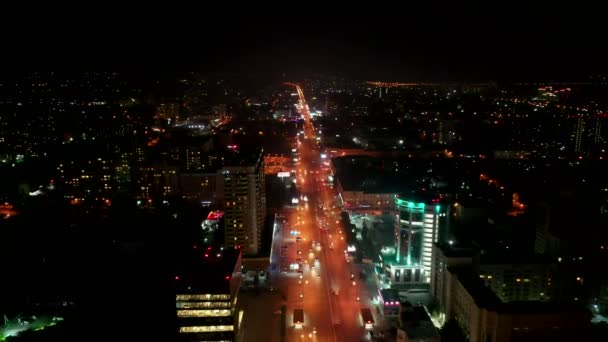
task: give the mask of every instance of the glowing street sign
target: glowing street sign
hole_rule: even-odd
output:
[[[223,216],[224,213],[220,211],[212,211],[208,214],[207,219],[208,220],[213,221],[220,220]]]

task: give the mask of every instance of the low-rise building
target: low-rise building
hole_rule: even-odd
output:
[[[424,284],[428,285],[428,280],[426,283],[423,277],[425,273],[423,266],[418,264],[408,264],[403,262],[403,260],[397,260],[395,254],[386,254],[381,256],[381,263],[382,267],[380,275],[384,282],[394,288],[409,288]]]
[[[281,172],[290,172],[293,168],[293,158],[287,155],[273,154],[275,155],[264,155],[264,171],[266,175],[276,175]]]
[[[348,210],[378,210],[388,212],[395,210],[394,199],[396,194],[392,192],[369,191],[345,190],[339,185],[338,190],[342,197],[344,208]]]
[[[397,341],[410,342],[440,342],[440,337],[439,332],[431,320],[428,313],[423,306],[417,306],[405,305],[400,316],[400,323],[401,327],[398,331],[397,335],[398,337]]]
[[[401,305],[398,293],[398,291],[394,289],[378,289],[379,295],[378,299],[383,312],[384,316],[392,316],[399,317],[401,313]]]

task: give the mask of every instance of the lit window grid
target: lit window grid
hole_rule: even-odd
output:
[[[217,325],[213,326],[194,326],[180,327],[179,332],[182,333],[194,333],[215,332],[234,331],[234,326],[230,325]]]
[[[227,317],[231,316],[231,310],[227,309],[216,309],[212,310],[177,310],[177,316],[180,317]]]

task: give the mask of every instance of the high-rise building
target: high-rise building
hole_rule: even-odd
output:
[[[432,200],[428,203],[424,202],[416,202],[412,199],[408,200],[397,195],[396,198],[396,205],[398,210],[399,222],[396,245],[397,261],[403,260],[409,265],[418,265],[422,266],[422,280],[426,283],[430,282],[430,275],[432,260],[432,245],[438,241],[439,233],[440,217],[444,216],[441,205]]]
[[[146,154],[143,146],[137,146],[135,149],[135,161],[137,164],[141,164],[145,162],[146,156]]]
[[[441,120],[438,125],[437,132],[437,142],[442,145],[447,145],[449,146],[454,144],[458,139],[456,128],[457,122],[453,120]]]
[[[185,166],[187,170],[197,170],[201,168],[201,150],[195,147],[188,147],[190,148],[186,148],[185,152],[186,156],[185,161]]]
[[[559,253],[559,238],[553,234],[550,228],[551,218],[551,207],[549,203],[543,201],[536,204],[536,210],[540,213],[536,216],[539,218],[535,225],[535,241],[534,252],[539,255],[551,256],[557,258]]]
[[[158,199],[164,199],[176,194],[179,189],[178,184],[178,167],[164,163],[157,163],[141,167],[138,171],[136,194],[136,197],[140,199],[149,199],[153,198]]]
[[[65,185],[66,196],[71,200],[73,204],[77,204],[83,201],[94,202],[104,202],[109,205],[110,199],[116,190],[116,185],[114,161],[106,157],[100,157],[81,160],[62,161],[57,167],[59,183]]]
[[[215,206],[222,203],[223,189],[223,178],[221,174],[216,172],[202,173],[188,173],[182,172],[179,176],[180,193],[183,199],[190,201],[197,202],[204,206]]]
[[[129,184],[131,183],[132,178],[131,171],[132,173],[131,163],[130,165],[131,154],[127,152],[120,152],[117,157],[115,168],[115,178],[117,185],[118,189],[127,189]]]
[[[501,302],[491,289],[485,286],[477,274],[466,270],[447,268],[447,292],[450,293],[446,308],[441,315],[445,315],[445,321],[454,319],[460,327],[467,340],[473,342],[492,341],[496,342],[509,341],[554,340],[564,341],[577,339],[588,340],[591,327],[589,311],[582,306],[574,305],[559,305],[538,301],[513,302],[507,303]]]
[[[225,248],[242,247],[245,254],[252,255],[257,254],[261,245],[261,236],[266,214],[265,179],[263,157],[263,151],[252,155],[250,161],[239,157],[236,165],[231,166],[229,161],[221,170],[223,181],[224,200]]]
[[[157,110],[157,114],[162,118],[166,120],[177,121],[179,120],[180,103],[176,101],[165,101],[158,106]]]
[[[598,114],[593,120],[591,124],[592,128],[590,133],[591,143],[592,148],[591,152],[595,154],[604,153],[606,146],[606,142],[608,142],[607,136],[606,132],[608,131],[608,119],[607,121],[608,114]]]
[[[241,279],[241,251],[237,249],[213,250],[210,246],[201,253],[196,253],[180,264],[180,268],[175,276],[176,290],[176,309],[179,341],[235,341],[242,316],[242,312],[237,312],[236,305]]]
[[[550,301],[554,295],[554,287],[551,280],[556,278],[557,265],[550,259],[546,259],[541,257],[537,257],[525,260],[513,260],[516,258],[511,257],[507,259],[482,257],[479,269],[479,277],[484,281],[485,285],[493,291],[502,302],[529,301]]]
[[[593,140],[594,144],[598,144],[602,142],[602,137],[601,122],[600,118],[596,118],[594,123],[593,136]]]
[[[570,137],[572,141],[573,151],[580,154],[585,154],[589,153],[596,154],[601,150],[605,150],[607,121],[605,114],[596,114],[592,116],[578,114],[571,117],[574,120]]]
[[[448,244],[435,244],[433,251],[433,280],[431,284],[431,292],[439,310],[438,322],[445,322],[454,318],[469,341],[491,341],[542,340],[568,336],[567,340],[578,333],[583,340],[590,326],[589,312],[581,305],[560,304],[547,302],[547,291],[551,284],[551,264],[538,259],[529,264],[515,263],[496,263],[479,254],[478,249]],[[504,258],[510,262],[515,260]]]
[[[575,129],[573,133],[574,147],[574,152],[578,153],[582,152],[584,145],[583,147],[585,127],[585,122],[583,118],[579,117],[576,124]]]
[[[404,285],[429,284],[431,280],[432,252],[433,244],[439,241],[440,231],[445,215],[445,208],[434,199],[426,200],[417,199],[412,196],[408,198],[396,194],[395,201],[398,212],[398,220],[395,225],[395,255],[394,260],[386,260],[386,278],[391,285]]]
[[[450,244],[444,244],[438,243],[433,246],[433,262],[431,286],[431,294],[440,309],[443,313],[451,299],[450,296],[452,295],[449,290],[452,285],[448,283],[448,268],[468,268],[475,269],[479,261],[479,251],[470,247],[466,247]]]

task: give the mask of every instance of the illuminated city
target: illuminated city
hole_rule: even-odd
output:
[[[461,10],[418,23],[417,11],[397,11],[373,25],[371,12],[351,23],[346,14],[321,20],[324,9],[302,21],[297,13],[266,18],[249,13],[242,20],[227,12],[207,13],[193,40],[181,45],[176,37],[154,38],[154,50],[136,63],[153,63],[146,71],[130,67],[104,72],[11,70],[0,75],[0,255],[4,265],[0,298],[0,341],[105,341],[330,342],[383,341],[450,342],[605,341],[608,334],[608,274],[602,270],[608,259],[608,66],[597,47],[606,35],[568,20],[540,26],[541,20],[490,19]],[[178,59],[178,71],[159,71],[164,52]],[[202,52],[187,51],[191,45],[201,45]],[[132,36],[129,44],[140,44],[139,36]]]

